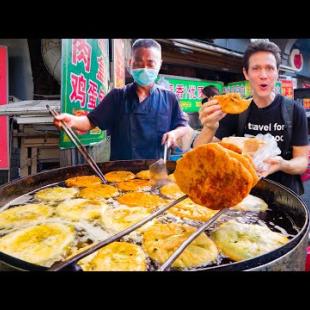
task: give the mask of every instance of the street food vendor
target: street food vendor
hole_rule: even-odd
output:
[[[126,85],[124,88],[117,89],[117,88],[112,89],[95,109],[87,115],[83,116],[76,116],[65,113],[59,115],[54,122],[56,126],[61,127],[60,120],[62,120],[70,127],[83,131],[87,131],[97,126],[102,130],[106,130],[111,137],[111,160],[152,159],[162,158],[164,149],[163,145],[167,143],[168,147],[176,147],[178,139],[182,138],[187,132],[189,128],[187,121],[179,105],[178,99],[174,93],[155,84],[162,62],[161,51],[161,47],[159,43],[152,39],[138,39],[133,43],[129,65],[129,71],[133,78],[134,82]]]

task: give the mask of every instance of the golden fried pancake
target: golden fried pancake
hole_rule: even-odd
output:
[[[142,244],[143,248],[150,258],[162,265],[173,253],[196,229],[190,226],[172,223],[165,224],[157,223],[145,230],[143,234],[143,240]],[[218,255],[218,251],[213,241],[203,233],[192,242],[176,260],[172,265],[173,267],[182,268],[188,268],[206,265],[215,261]]]
[[[240,95],[239,93],[226,93],[228,94],[214,96],[213,99],[216,99],[221,107],[221,108],[224,113],[233,114],[237,114],[241,113],[246,110],[249,106],[251,102],[252,99],[243,99]]]
[[[84,271],[147,271],[146,257],[143,251],[140,246],[126,242],[114,242],[97,251],[93,259],[89,260],[82,259],[78,263]]]
[[[239,261],[249,259],[266,253],[276,249],[282,246],[288,242],[288,238],[282,234],[271,231],[269,228],[255,224],[246,224],[240,223],[234,220],[230,220],[216,228],[211,234],[211,237],[215,242],[218,247],[223,253],[226,256],[235,261]]]
[[[168,210],[168,214],[171,214],[179,217],[182,219],[186,219],[205,222],[218,212],[217,210],[208,209],[208,208],[200,206],[201,205],[196,204],[188,198],[186,198],[186,199],[176,205]]]
[[[149,180],[135,179],[127,181],[117,183],[116,185],[120,190],[125,191],[140,191],[147,190],[151,189],[151,185]]]
[[[268,208],[268,206],[264,200],[258,197],[251,195],[249,195],[243,199],[240,203],[233,207],[231,209],[243,211],[247,211],[262,212],[267,210]]]
[[[149,180],[150,178],[150,171],[148,170],[143,170],[139,172],[136,174],[136,177],[140,179]]]
[[[160,193],[164,196],[170,199],[176,199],[184,195],[184,193],[180,190],[179,186],[175,183],[168,183],[160,188]]]
[[[10,208],[0,213],[0,229],[8,229],[13,227],[17,227],[22,225],[43,220],[49,217],[53,214],[54,210],[52,207],[43,204],[37,203],[39,204],[31,204]]]
[[[65,179],[65,184],[69,187],[91,187],[101,185],[102,183],[99,177],[93,175],[89,176],[89,175],[87,176],[79,176],[70,178],[66,180]]]
[[[112,171],[107,173],[106,172],[105,176],[107,180],[107,181],[112,182],[122,182],[130,180],[135,178],[135,174],[129,171]]]
[[[27,228],[16,231],[0,238],[0,251],[31,263],[49,267],[55,262],[60,260],[65,256],[74,240],[75,236],[74,228],[70,226],[58,223],[48,223],[48,224],[32,226]]]
[[[247,168],[250,173],[252,177],[252,187],[254,187],[258,181],[259,179],[256,172],[254,165],[251,158],[247,155],[242,155],[232,151],[231,150],[227,150],[230,156],[238,160]]]
[[[79,196],[86,199],[95,199],[109,198],[117,196],[119,193],[117,189],[113,186],[105,184],[102,184],[95,187],[89,187],[81,189],[80,192]]]
[[[226,142],[220,141],[218,143],[225,148],[233,151],[239,154],[242,154],[242,149],[238,146],[234,144]]]
[[[76,197],[80,191],[76,188],[72,188],[56,187],[49,187],[51,188],[46,188],[36,192],[34,196],[37,200],[49,202],[55,202]]]
[[[176,168],[174,175],[177,183],[182,191],[188,195],[195,203],[205,206],[211,209],[219,209],[227,207],[231,207],[242,201],[249,193],[252,187],[253,181],[253,177],[249,171],[240,161],[229,154],[229,151],[237,155],[240,155],[226,149],[217,143],[211,143],[199,146],[191,151],[185,153],[183,157],[177,161]]]
[[[225,144],[231,144],[235,146],[240,149],[241,149],[242,154],[247,154],[252,156],[258,149],[262,147],[266,143],[262,140],[254,137],[238,137],[232,136],[230,137],[226,137],[221,140],[220,143],[224,145]],[[234,150],[231,148],[230,148],[230,149]]]
[[[150,214],[150,210],[146,208],[138,207],[120,207],[118,208],[108,209],[104,211],[102,218],[103,226],[108,230],[114,232],[118,232],[138,222]]]
[[[154,208],[158,207],[167,203],[167,201],[156,195],[148,193],[140,192],[134,192],[132,193],[127,193],[122,196],[118,197],[117,200],[120,204],[126,205],[130,207],[133,206],[137,206],[149,208],[153,209]]]
[[[106,204],[101,201],[90,200],[80,198],[76,199],[68,200],[62,203],[57,206],[56,211],[57,215],[65,219],[74,221],[85,220],[93,220],[101,218],[103,212],[107,206]]]

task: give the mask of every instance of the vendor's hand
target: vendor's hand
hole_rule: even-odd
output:
[[[61,120],[69,127],[73,127],[75,116],[70,114],[64,113],[63,113],[56,116],[53,122],[56,127],[60,128],[62,127]]]
[[[207,102],[202,106],[199,112],[199,118],[203,126],[212,130],[216,130],[219,126],[219,121],[226,116],[226,113],[222,112],[221,107],[218,103],[218,101],[214,99]]]
[[[280,156],[277,156],[264,160],[264,164],[265,163],[269,165],[267,170],[261,172],[260,174],[262,177],[266,177],[278,171],[281,171],[285,162],[285,160]]]
[[[173,129],[172,131],[167,132],[163,135],[162,140],[162,144],[163,144],[167,143],[167,147],[170,148],[174,148],[178,146],[177,143],[177,138],[176,134]]]

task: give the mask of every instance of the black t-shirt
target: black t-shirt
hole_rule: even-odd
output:
[[[277,95],[272,103],[268,106],[264,108],[258,108],[256,104],[252,101],[247,121],[246,123],[244,135],[247,134],[255,136],[260,133],[265,134],[269,133],[274,136],[283,155],[285,143],[284,145],[285,133],[285,123],[282,117],[281,106],[283,100],[283,96]],[[293,117],[293,127],[291,141],[291,146],[303,146],[308,145],[308,127],[306,115],[303,107],[299,103],[295,102]],[[215,135],[219,139],[237,134],[238,124],[238,115],[228,114],[225,118],[220,121],[220,125]],[[267,177],[278,182],[296,191],[292,181],[294,177],[282,172],[277,172]]]

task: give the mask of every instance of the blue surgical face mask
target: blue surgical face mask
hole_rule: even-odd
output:
[[[152,84],[156,79],[158,75],[159,70],[157,69],[143,68],[140,68],[136,69],[131,69],[130,72],[135,82],[141,86],[146,86]]]

